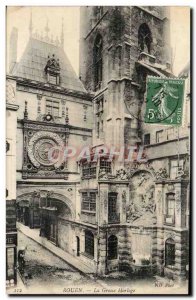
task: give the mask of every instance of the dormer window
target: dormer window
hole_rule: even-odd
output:
[[[59,85],[60,81],[60,68],[59,59],[56,59],[54,54],[53,53],[52,57],[48,56],[48,60],[44,70],[47,76],[47,82],[51,84],[58,85]]]

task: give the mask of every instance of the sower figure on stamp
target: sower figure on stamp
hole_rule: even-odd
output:
[[[172,112],[168,107],[167,101],[167,97],[168,95],[174,99],[177,100],[178,98],[178,96],[176,96],[171,92],[175,92],[178,90],[170,87],[169,87],[167,82],[164,82],[162,87],[158,92],[152,99],[152,103],[153,101],[156,106],[159,106],[159,110],[161,118],[170,116]]]

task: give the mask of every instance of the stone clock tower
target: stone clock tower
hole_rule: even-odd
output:
[[[169,44],[170,40],[169,31],[169,22],[167,9],[163,7],[136,7],[85,7],[81,8],[81,15],[80,58],[80,76],[83,83],[88,91],[94,92],[95,113],[94,132],[94,144],[107,143],[116,145],[129,144],[134,144],[141,141],[141,135],[140,130],[142,125],[135,116],[139,114],[138,108],[142,105],[144,94],[146,75],[160,76],[163,72],[166,76],[171,73],[170,66],[170,51]],[[103,102],[103,110],[100,109]]]
[[[80,77],[86,89],[93,94],[93,109],[94,113],[93,132],[93,141],[94,151],[101,145],[120,147],[121,146],[145,146],[147,163],[137,163],[111,162],[111,166],[102,156],[97,166],[97,174],[86,174],[85,167],[85,162],[81,163],[81,202],[92,192],[96,193],[96,216],[97,230],[93,232],[96,239],[96,259],[97,269],[101,274],[114,270],[136,269],[142,265],[142,269],[150,272],[167,275],[173,278],[185,275],[185,262],[182,257],[186,251],[186,246],[177,251],[186,240],[186,225],[178,217],[180,213],[177,209],[179,201],[179,194],[186,193],[187,183],[179,184],[178,180],[173,182],[171,166],[176,158],[171,149],[173,149],[172,138],[167,149],[164,153],[161,149],[159,135],[166,134],[166,129],[162,126],[153,127],[144,123],[143,114],[145,102],[146,82],[147,76],[166,77],[173,77],[171,66],[171,59],[169,13],[168,9],[164,7],[135,6],[131,7],[96,7],[81,7],[80,42]],[[91,217],[83,210],[80,215],[86,214],[86,221],[92,223],[92,213]],[[184,197],[180,211],[186,206],[187,197]],[[178,237],[174,238],[175,229]],[[169,205],[173,206],[169,213]],[[181,157],[186,157],[184,152]],[[154,143],[154,148],[150,146]]]
[[[62,26],[61,40],[48,36],[49,29],[47,24],[44,35],[34,31],[31,18],[29,29],[29,40],[21,59],[17,62],[17,51],[11,51],[10,64],[10,70],[7,76],[7,81],[15,83],[16,102],[19,107],[17,114],[16,155],[16,169],[17,195],[16,199],[17,221],[31,228],[40,228],[40,234],[63,249],[73,254],[76,248],[71,245],[76,242],[72,240],[72,229],[69,220],[73,220],[79,213],[77,204],[78,188],[80,178],[76,160],[64,160],[63,154],[67,145],[71,145],[74,149],[81,149],[86,143],[91,145],[92,131],[91,119],[92,111],[91,97],[84,87],[74,71],[64,51],[64,34]],[[17,33],[14,28],[10,42],[10,49],[16,49]],[[50,148],[60,149],[60,155],[49,157]],[[66,240],[63,236],[66,231]]]

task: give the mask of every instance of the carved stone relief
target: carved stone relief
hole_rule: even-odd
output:
[[[154,184],[153,179],[150,173],[145,171],[139,171],[135,173],[135,175],[131,178],[130,189],[130,202],[129,206],[127,210],[127,220],[132,221],[136,220],[137,219],[146,214],[146,212],[150,212],[151,213],[153,217],[156,208],[154,198],[155,188]]]
[[[159,171],[156,172],[156,179],[161,180],[161,179],[165,179],[169,178],[169,176],[167,172],[166,168],[160,168]]]

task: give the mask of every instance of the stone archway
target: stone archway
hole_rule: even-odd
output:
[[[48,195],[46,195],[52,199],[54,199],[65,205],[69,211],[71,219],[74,219],[75,217],[75,212],[72,201],[67,197],[59,193],[55,192],[48,192]]]
[[[17,196],[16,201],[17,203],[21,201],[22,200],[26,200],[27,198],[30,203],[32,200],[32,198],[38,198],[39,200],[41,199],[50,198],[58,200],[64,203],[70,210],[72,218],[76,217],[75,216],[75,210],[72,202],[69,198],[69,197],[62,194],[58,192],[54,192],[50,190],[52,189],[40,189],[26,188],[28,189],[18,190],[17,192]]]
[[[69,198],[59,193],[54,192],[49,190],[38,190],[30,188],[28,192],[22,191],[18,191],[18,193],[16,201],[17,205],[17,209],[18,221],[32,228],[40,228],[42,221],[42,213],[43,211],[47,212],[51,211],[55,209],[58,216],[63,218],[72,219],[75,217],[75,213],[72,202]],[[26,222],[24,222],[24,213],[26,214]],[[30,222],[27,222],[28,217]]]
[[[65,245],[69,244],[69,237],[71,236],[70,229],[70,220],[74,219],[75,214],[71,200],[61,194],[50,191],[40,191],[40,214],[41,222],[40,235],[46,238],[57,246],[67,250]]]

